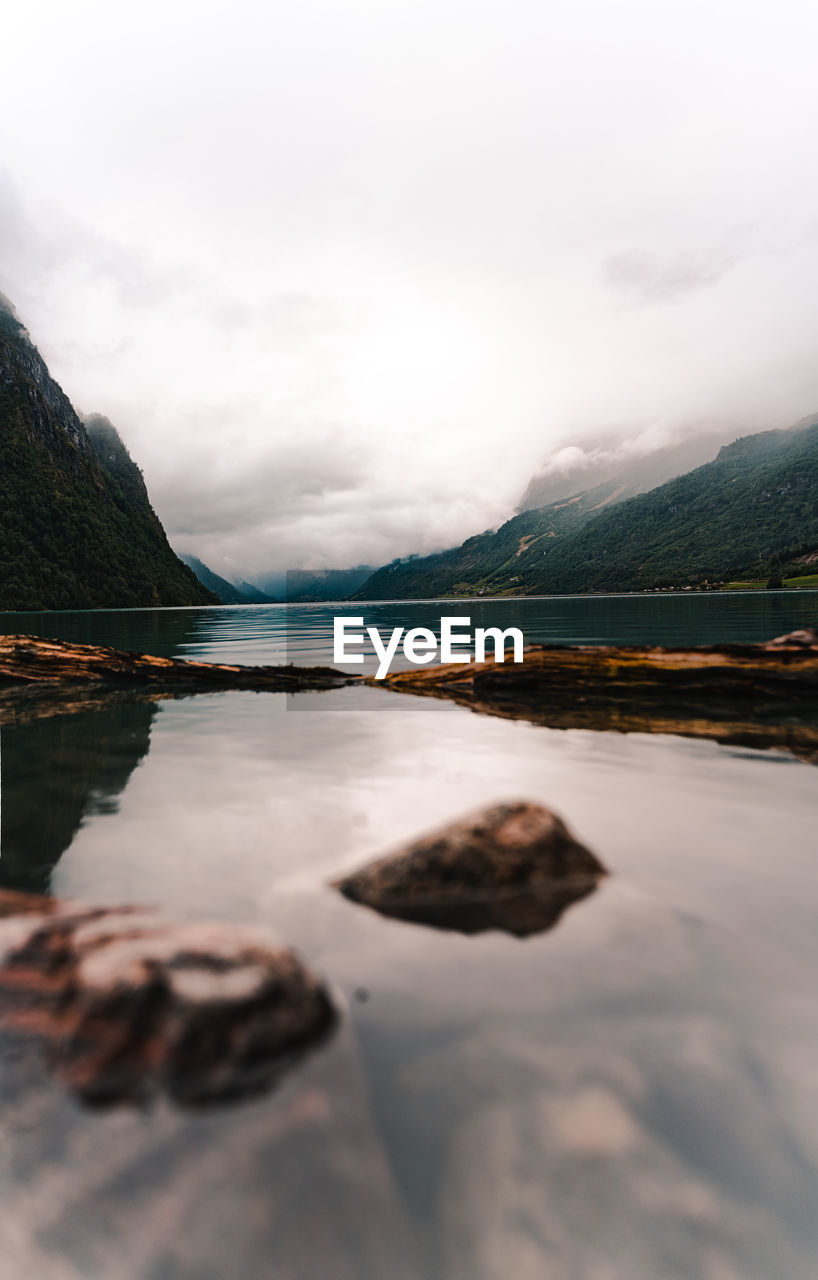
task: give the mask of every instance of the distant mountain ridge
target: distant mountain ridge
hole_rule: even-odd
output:
[[[261,579],[264,588],[280,599],[288,602],[312,603],[348,599],[374,571],[373,565],[359,565],[346,569],[330,569],[308,570],[296,569],[270,574]]]
[[[243,580],[238,583],[234,583],[218,575],[199,559],[189,554],[184,554],[179,557],[195,574],[199,581],[224,604],[276,603],[275,599]]]
[[[722,447],[715,460],[640,495],[616,503],[609,483],[513,518],[497,530],[468,540],[460,547],[432,556],[397,562],[378,570],[356,593],[356,599],[396,599],[463,594],[534,594],[646,590],[690,586],[756,574],[766,575],[790,559],[818,547],[818,420],[809,418],[789,429],[756,433]]]
[[[0,296],[0,610],[69,609],[208,604],[216,599],[172,552],[159,519],[151,507],[142,475],[109,420],[94,415],[83,423],[63,391],[51,377],[45,363],[7,301]]]

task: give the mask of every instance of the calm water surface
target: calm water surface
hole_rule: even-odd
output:
[[[209,608],[0,614],[3,632],[38,635],[83,643],[102,643],[163,656],[248,663],[294,662],[304,665],[332,662],[333,616],[363,616],[365,626],[377,626],[384,635],[396,627],[427,626],[439,635],[441,614],[470,617],[472,626],[519,626],[527,642],[570,644],[707,644],[723,642],[758,642],[818,622],[818,590],[551,597],[533,599],[428,601],[386,603],[231,606]],[[374,671],[376,664],[370,648],[366,669]]]
[[[68,1275],[204,1280],[251,1276],[299,1280],[813,1280],[818,1252],[818,771],[789,757],[669,737],[554,730],[479,716],[457,706],[367,688],[294,696],[229,693],[66,716],[2,730],[2,882],[95,900],[160,903],[177,915],[259,921],[271,926],[334,983],[346,1010],[342,1033],[272,1096],[207,1119],[151,1114],[102,1118],[76,1109],[14,1131],[11,1162],[0,1161],[7,1212],[35,1222],[44,1258],[58,1257]],[[495,932],[469,937],[382,918],[341,898],[328,884],[334,876],[478,805],[519,796],[554,806],[613,873],[597,893],[571,907],[553,930],[522,941]],[[357,606],[369,625],[430,625],[444,612],[470,614],[475,625],[521,625],[529,641],[700,643],[764,639],[816,620],[818,593],[765,593]],[[331,661],[331,606],[0,616],[0,629],[107,643],[164,654],[250,662]],[[199,1192],[188,1207],[180,1189],[173,1239],[140,1262],[141,1206],[158,1174],[146,1159],[100,1201],[96,1179],[78,1173],[62,1210],[61,1162],[102,1161],[112,1142],[137,1144],[147,1131],[177,1161],[176,1183],[201,1177],[199,1141],[221,1154],[204,1183],[220,1232],[209,1231]],[[266,1124],[285,1136],[294,1114],[302,1127],[271,1155],[268,1174],[249,1177],[246,1149]],[[0,1242],[23,1251],[18,1235],[0,1224]],[[276,1180],[284,1149],[290,1177],[286,1194]]]

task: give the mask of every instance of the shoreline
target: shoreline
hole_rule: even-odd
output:
[[[453,701],[479,713],[527,721],[554,728],[580,728],[622,732],[672,733],[761,748],[780,747],[807,761],[818,762],[818,634],[799,631],[765,644],[738,643],[690,647],[583,645],[527,645],[522,663],[450,664],[393,671],[380,681],[369,675],[349,675],[330,667],[264,666],[253,667],[150,657],[103,646],[81,645],[21,636],[0,637],[0,726],[85,710],[101,710],[119,701],[159,701],[218,691],[247,690],[275,692],[326,691],[352,685]]]
[[[759,582],[712,588],[685,587],[636,589],[605,592],[601,591],[531,594],[454,595],[356,600],[351,599],[299,601],[283,601],[162,606],[149,605],[90,608],[15,610],[0,610],[0,617],[38,617],[44,615],[62,616],[75,615],[193,612],[220,612],[238,610],[253,610],[343,607],[353,609],[363,606],[379,607],[393,605],[452,603],[462,604],[487,603],[514,603],[528,601],[602,600],[665,597],[717,597],[747,594],[757,595],[761,590],[771,597],[818,594],[818,584],[773,588]]]

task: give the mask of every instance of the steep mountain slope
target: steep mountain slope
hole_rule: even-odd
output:
[[[263,591],[253,584],[243,579],[238,579],[234,585],[240,593],[242,598],[242,603],[278,603],[277,599]]]
[[[55,609],[205,604],[216,600],[171,550],[162,527],[150,504],[142,476],[107,418],[91,418],[85,427],[46,367],[19,321],[0,297],[0,610]]]
[[[564,538],[591,519],[608,503],[616,499],[618,486],[614,483],[599,486],[536,510],[526,511],[514,517],[495,531],[489,531],[466,540],[461,546],[433,555],[394,562],[378,570],[355,593],[353,599],[398,599],[482,593],[502,589],[519,593],[521,586],[520,570],[533,550]]]
[[[772,568],[818,545],[818,422],[811,420],[788,430],[765,432],[743,438],[722,448],[715,460],[640,496],[602,508],[581,493],[568,506],[578,512],[567,524],[557,522],[566,505],[558,504],[516,517],[500,528],[441,555],[408,561],[379,570],[358,592],[357,599],[403,598],[465,592],[526,594],[632,590],[683,586],[769,572]],[[460,584],[445,574],[449,567],[464,577]],[[524,533],[532,535],[526,543],[520,540]],[[509,557],[516,540],[519,550]]]
[[[763,574],[797,550],[818,544],[818,421],[804,426],[745,437],[722,449],[715,461],[601,514],[583,531],[544,555],[526,557],[520,573],[522,589],[528,593],[542,591],[630,590],[725,580],[754,572]]]
[[[199,559],[191,555],[186,554],[179,557],[195,574],[201,583],[224,604],[274,603],[274,599],[250,584],[243,581],[236,585],[218,575]]]

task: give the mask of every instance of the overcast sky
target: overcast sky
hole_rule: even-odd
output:
[[[115,4],[108,0],[28,0],[4,10],[0,122],[0,282],[77,408],[111,416],[141,467],[172,542],[231,576],[287,567],[346,566],[449,545],[508,516],[534,468],[562,447],[593,438],[656,440],[713,419],[745,429],[784,425],[818,409],[818,75],[818,7],[810,0],[758,3],[643,0],[288,0]]]

